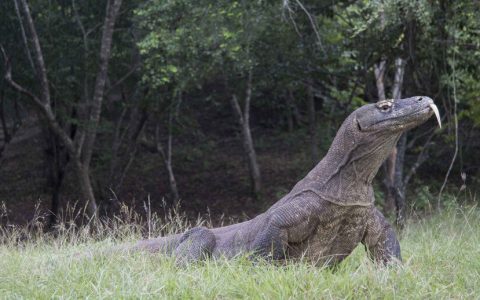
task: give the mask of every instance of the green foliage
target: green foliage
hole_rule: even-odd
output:
[[[411,207],[415,210],[421,210],[432,209],[433,206],[434,208],[436,203],[435,200],[436,200],[435,196],[431,193],[430,188],[428,185],[422,185],[422,186],[416,189],[414,193],[414,197],[412,197]]]
[[[261,31],[263,19],[261,12],[265,4],[261,1],[246,4],[235,1],[230,2],[190,1],[153,1],[136,11],[136,18],[141,29],[146,33],[144,37],[138,44],[141,53],[145,59],[145,70],[144,81],[157,88],[173,82],[183,89],[200,84],[208,77],[220,75],[224,72],[239,71],[252,68],[254,63],[250,54],[252,43],[256,36],[256,32]]]
[[[431,186],[426,184],[420,185],[412,191],[410,196],[407,198],[411,199],[409,206],[412,211],[431,211],[437,208],[438,202],[438,192],[433,192]],[[456,196],[452,192],[443,194],[440,201],[440,205],[445,208],[450,209],[457,207],[461,202],[466,200],[461,200]],[[457,189],[451,188],[450,191],[454,191]]]
[[[382,0],[378,1],[358,1],[351,5],[343,12],[344,18],[349,20],[350,26],[349,32],[354,40],[353,47],[358,48],[365,55],[373,55],[374,59],[378,60],[382,57],[387,58],[399,55],[403,55],[403,46],[406,36],[406,28],[408,24],[413,22],[417,23],[419,27],[428,29],[431,23],[432,15],[432,5],[430,1]]]
[[[477,6],[473,2],[463,1],[459,1],[454,3],[448,12],[449,17],[445,25],[445,30],[448,35],[447,61],[448,71],[444,76],[442,82],[446,86],[452,98],[455,88],[455,97],[460,107],[460,117],[467,118],[473,121],[477,126],[480,125],[480,65],[477,63],[480,58],[480,13]]]

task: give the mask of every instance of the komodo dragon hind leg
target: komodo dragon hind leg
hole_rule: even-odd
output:
[[[178,246],[174,249],[173,254],[174,255],[176,264],[182,266],[187,264],[191,262],[202,260],[210,256],[215,246],[216,242],[215,237],[212,231],[204,227],[195,227],[185,232],[180,239]]]

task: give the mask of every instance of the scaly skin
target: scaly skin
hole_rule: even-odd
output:
[[[309,174],[295,185],[291,192],[281,199],[265,212],[248,221],[224,227],[210,229],[203,227],[198,227],[188,230],[182,234],[140,241],[128,250],[143,250],[173,254],[180,265],[210,257],[225,257],[230,258],[240,254],[247,253],[274,260],[303,258],[318,264],[331,264],[339,262],[349,255],[359,243],[363,243],[374,261],[384,263],[401,260],[400,245],[391,226],[374,206],[372,181],[382,163],[393,149],[402,133],[423,123],[433,114],[433,101],[427,97],[414,97],[400,100],[382,100],[375,104],[368,104],[354,111],[344,122],[338,132],[327,154]]]

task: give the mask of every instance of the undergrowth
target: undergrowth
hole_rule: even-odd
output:
[[[125,209],[123,214],[113,219],[97,221],[81,226],[65,223],[58,225],[54,234],[43,233],[39,225],[31,224],[29,228],[1,227],[0,238],[0,298],[19,298],[40,299],[63,298],[101,298],[116,299],[120,298],[219,299],[243,298],[260,299],[360,299],[474,299],[480,296],[480,210],[476,207],[451,207],[439,213],[410,221],[400,236],[404,263],[400,266],[380,267],[368,260],[362,247],[358,247],[351,256],[335,268],[325,268],[311,265],[305,262],[289,262],[283,265],[263,263],[253,263],[244,257],[231,260],[213,260],[177,268],[170,257],[142,253],[101,255],[90,259],[79,259],[76,254],[88,251],[101,251],[120,243],[132,241],[145,237],[182,231],[188,227],[209,222],[199,219],[189,223],[184,216],[174,211],[161,216],[149,214],[143,219]]]

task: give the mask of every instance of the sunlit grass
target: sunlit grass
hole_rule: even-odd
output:
[[[153,298],[188,299],[193,298],[220,299],[243,298],[281,299],[358,298],[377,299],[441,299],[478,298],[480,294],[480,210],[476,208],[456,208],[422,219],[410,222],[401,236],[404,265],[384,268],[375,265],[366,258],[363,247],[358,247],[348,259],[334,269],[316,267],[305,263],[289,263],[282,265],[263,263],[253,263],[244,258],[229,261],[219,260],[195,264],[182,268],[176,267],[171,258],[139,253],[133,255],[117,254],[97,256],[93,259],[79,259],[74,255],[91,248],[94,252],[104,250],[121,241],[130,241],[139,238],[140,227],[120,220],[105,223],[103,228],[96,231],[76,229],[64,229],[58,237],[36,235],[26,236],[22,230],[4,230],[0,250],[0,298],[32,298],[39,299],[62,298]],[[187,225],[182,218],[172,216],[169,221],[175,225],[167,229],[153,219],[150,226],[159,232],[180,230]]]

